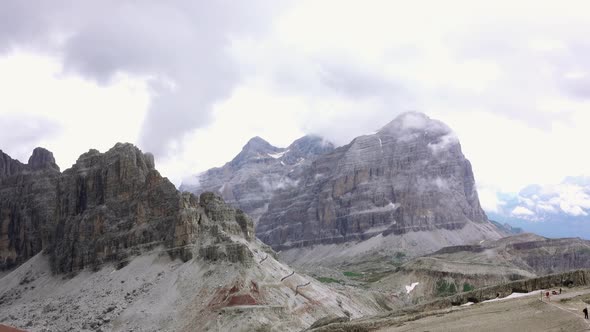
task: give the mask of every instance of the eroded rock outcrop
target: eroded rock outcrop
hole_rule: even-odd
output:
[[[379,234],[385,236],[440,229],[451,230],[463,229],[468,223],[479,224],[472,233],[475,238],[465,238],[464,242],[471,242],[478,236],[485,238],[499,238],[500,234],[495,226],[489,222],[479,202],[471,165],[462,152],[458,139],[449,127],[420,113],[404,113],[374,134],[358,137],[349,144],[319,157],[308,167],[304,169],[297,185],[276,192],[270,202],[267,212],[262,215],[256,229],[259,238],[276,249],[287,249],[295,247],[363,240]]]
[[[107,262],[125,262],[130,256],[161,246],[172,255],[187,259],[199,254],[206,259],[216,260],[220,259],[248,263],[252,256],[247,247],[232,239],[232,236],[252,242],[254,232],[252,220],[242,212],[232,208],[212,193],[205,193],[199,198],[191,194],[178,192],[172,183],[160,175],[154,166],[153,156],[143,153],[133,145],[120,143],[103,154],[93,149],[82,155],[72,167],[60,173],[51,153],[42,149],[35,150],[27,165],[20,166],[16,161],[4,162],[7,176],[0,180],[0,268],[5,269],[16,266],[42,250],[49,254],[53,271],[58,273],[75,271],[88,267],[96,268]]]

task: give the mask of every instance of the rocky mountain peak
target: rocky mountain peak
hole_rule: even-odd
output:
[[[272,152],[277,150],[280,149],[272,145],[268,142],[262,138],[258,136],[255,136],[248,141],[245,146],[244,146],[242,151],[257,152]]]
[[[421,113],[410,112],[400,115],[375,134],[357,137],[351,143],[320,156],[308,167],[302,169],[296,185],[284,188],[273,196],[266,211],[259,219],[256,230],[259,238],[277,250],[286,250],[319,244],[331,244],[364,240],[380,235],[384,237],[415,233],[411,235],[419,237],[429,232],[436,235],[423,240],[425,245],[420,250],[426,249],[426,243],[433,248],[446,244],[434,239],[447,232],[454,234],[449,244],[499,237],[498,230],[488,220],[479,203],[471,165],[462,153],[458,139],[448,126]]]
[[[267,155],[273,153],[281,152],[283,149],[274,146],[269,143],[265,140],[257,136],[250,139],[242,149],[240,153],[231,161],[231,165],[238,167],[249,161],[256,160],[263,160],[270,157]]]
[[[317,135],[306,135],[294,141],[286,150],[284,157],[282,158],[285,163],[290,164],[294,164],[298,162],[303,158],[307,158],[316,156],[331,152],[335,148],[332,143]]]
[[[32,154],[28,161],[28,166],[33,170],[38,170],[42,169],[49,168],[59,171],[59,167],[56,163],[54,158],[53,153],[42,147],[38,147],[34,149]]]
[[[401,114],[378,131],[379,134],[385,134],[401,136],[419,132],[425,132],[434,135],[442,136],[445,135],[453,134],[453,131],[447,125],[440,121],[432,119],[423,113],[411,111],[413,112],[406,112]]]
[[[85,172],[85,170],[97,167],[105,167],[109,165],[117,165],[117,171],[123,170],[126,172],[140,173],[143,178],[147,175],[149,171],[155,169],[154,156],[149,153],[144,153],[137,147],[130,143],[117,143],[114,147],[103,153],[95,149],[91,149],[87,152],[81,155],[72,167],[72,170],[68,169],[64,173],[73,172]]]
[[[21,171],[25,166],[17,160],[13,159],[8,155],[1,150],[0,151],[0,179],[13,175]]]
[[[302,169],[310,164],[319,156],[334,150],[333,144],[316,135],[307,135],[296,140],[286,148],[279,148],[273,146],[260,137],[255,137],[249,140],[240,153],[230,162],[221,167],[208,170],[183,182],[180,189],[199,194],[208,191],[218,193],[229,203],[241,209],[256,220],[265,212],[272,195],[277,191],[297,184]]]

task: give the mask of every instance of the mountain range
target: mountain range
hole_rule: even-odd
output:
[[[326,259],[372,254],[378,252],[402,251],[415,255],[433,251],[445,246],[471,243],[489,239],[497,239],[506,234],[505,230],[490,221],[480,206],[471,165],[463,154],[457,137],[448,126],[421,113],[410,112],[402,114],[375,133],[354,138],[349,144],[335,149],[319,138],[304,137],[285,149],[277,148],[259,138],[250,139],[239,155],[222,167],[203,172],[191,185],[184,184],[180,187],[193,192],[216,191],[225,199],[255,216],[257,237],[277,250],[281,250],[283,257],[303,257],[310,247],[321,251]],[[302,154],[284,161],[302,140],[312,153]]]
[[[586,271],[540,278],[545,275],[590,267],[590,241],[572,238],[549,239],[533,234],[517,234],[519,230],[489,219],[479,202],[473,171],[455,134],[447,125],[418,112],[404,113],[374,133],[355,138],[339,148],[318,136],[304,136],[285,148],[275,147],[258,137],[252,138],[232,161],[191,178],[178,189],[157,171],[153,156],[128,143],[119,143],[104,153],[92,149],[81,155],[73,166],[61,172],[50,151],[37,147],[25,164],[0,151],[0,323],[36,331],[230,331],[294,331],[317,329],[363,317],[394,317],[417,308],[436,308],[491,298],[498,291],[507,296],[517,288],[531,291],[547,285],[587,285]],[[587,208],[583,199],[567,206],[544,188],[528,188],[511,205],[505,204],[506,211],[539,213],[546,205],[565,213],[583,215]],[[573,179],[563,186],[581,191],[581,179]]]
[[[308,135],[296,140],[286,148],[275,147],[260,137],[251,138],[237,156],[222,167],[214,168],[185,180],[180,186],[180,190],[198,193],[209,191],[218,193],[229,203],[241,209],[251,216],[256,221],[267,211],[270,200],[274,192],[297,184],[301,175],[300,171],[314,160],[317,156],[334,150],[334,145],[317,136]]]

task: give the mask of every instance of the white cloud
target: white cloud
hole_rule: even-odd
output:
[[[17,114],[22,118],[20,123],[12,123],[12,128],[6,128],[0,136],[9,135],[14,138],[21,137],[18,142],[10,145],[8,139],[2,139],[0,149],[26,162],[34,147],[43,146],[53,151],[58,163],[62,169],[66,169],[75,162],[78,156],[92,148],[106,151],[118,142],[136,142],[141,126],[141,122],[145,114],[149,100],[149,96],[143,80],[121,74],[108,86],[101,86],[72,75],[64,75],[59,61],[53,57],[36,55],[27,52],[17,51],[0,59],[0,89],[2,96],[0,103],[0,118]],[[38,122],[41,126],[35,129],[36,139],[30,140],[21,138],[24,129]],[[37,121],[49,118],[54,125]]]
[[[505,216],[511,215],[532,221],[555,221],[564,222],[568,220],[580,220],[579,218],[587,217],[590,213],[590,184],[585,177],[574,178],[570,177],[558,184],[529,186],[521,191],[518,195],[502,195],[503,199],[496,205],[495,209],[484,206],[486,211]]]
[[[31,8],[18,1],[7,2],[17,15],[0,11],[0,52],[15,46],[27,47],[29,53],[3,53],[0,62],[0,115],[17,112],[51,120],[57,125],[45,135],[26,140],[20,146],[0,147],[21,157],[30,146],[41,144],[53,149],[63,169],[92,146],[104,151],[117,141],[146,142],[146,135],[157,149],[164,140],[174,157],[156,156],[159,169],[177,183],[184,176],[218,166],[231,159],[251,136],[262,136],[276,146],[284,146],[305,133],[322,134],[341,145],[356,136],[377,130],[397,115],[408,110],[422,111],[448,124],[459,137],[464,153],[471,160],[478,186],[513,193],[530,183],[555,184],[567,175],[586,174],[590,168],[590,154],[579,152],[581,142],[590,142],[589,56],[590,2],[577,0],[563,2],[513,1],[373,1],[305,0],[288,3],[277,12],[258,5],[243,13],[233,6],[215,6],[209,11],[194,11],[205,2],[171,1],[166,4],[152,2],[135,12],[133,3],[89,2],[69,8],[62,3]],[[169,103],[158,104],[159,116],[147,112],[154,104],[154,86],[169,92]],[[584,198],[568,195],[566,208],[571,214],[586,209]],[[490,209],[499,205],[493,194],[479,192],[483,204]],[[47,21],[56,29],[54,38],[40,42]],[[546,200],[538,209],[561,209],[561,201]],[[147,85],[148,80],[159,76],[161,85]],[[257,33],[243,34],[243,22]],[[112,32],[106,42],[100,28]],[[117,9],[115,15],[106,15],[110,5]],[[91,75],[104,85],[88,81]],[[162,126],[171,118],[173,126]],[[114,74],[115,81],[103,79]]]
[[[517,206],[517,207],[513,209],[511,213],[514,215],[519,216],[534,216],[535,214],[534,212],[525,207],[521,206]]]
[[[564,212],[569,215],[574,216],[586,216],[588,215],[581,207],[576,205],[572,205],[567,202],[561,202],[559,206],[563,212]]]
[[[478,186],[477,191],[478,189],[478,194],[481,206],[487,212],[498,212],[500,206],[503,202],[498,198],[497,194],[497,190],[492,188],[486,187]]]
[[[537,209],[543,212],[554,213],[556,213],[558,210],[552,205],[547,204],[543,203],[538,203],[536,206]]]
[[[440,138],[438,142],[428,144],[428,146],[434,153],[438,153],[438,152],[447,150],[449,146],[453,145],[458,143],[459,141],[456,135],[452,132],[450,133],[445,135]]]

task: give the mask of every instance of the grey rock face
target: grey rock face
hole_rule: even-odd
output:
[[[53,169],[59,171],[59,167],[56,165],[53,153],[43,148],[38,147],[33,150],[33,153],[29,159],[28,165],[32,170],[36,170],[48,168]]]
[[[296,185],[301,173],[303,166],[309,165],[318,156],[334,150],[333,145],[316,136],[305,136],[293,142],[288,148],[278,148],[271,145],[260,137],[254,137],[245,145],[240,153],[231,161],[219,168],[213,168],[195,177],[193,182],[185,182],[181,185],[181,189],[198,194],[209,191],[219,193],[228,203],[241,209],[256,220],[264,213],[273,194],[278,190]]]
[[[349,144],[319,157],[311,164],[303,169],[297,185],[279,190],[272,197],[267,212],[262,215],[256,227],[257,236],[275,249],[285,249],[316,244],[338,243],[355,240],[363,240],[379,234],[387,235],[441,229],[453,230],[463,228],[467,222],[490,223],[479,203],[471,164],[464,156],[457,138],[448,126],[419,113],[407,113],[398,117],[375,134],[358,137]]]
[[[0,151],[0,270],[8,269],[17,266],[39,252],[50,243],[52,234],[50,230],[53,226],[59,168],[55,164],[52,154],[41,148],[37,148],[31,157],[28,164],[23,164],[11,158]]]
[[[126,259],[139,245],[158,244],[171,240],[169,230],[174,228],[175,220],[179,207],[179,194],[171,183],[164,180],[154,168],[150,168],[143,153],[130,144],[118,144],[103,155],[94,149],[80,156],[74,165],[63,173],[58,184],[55,237],[61,240],[54,243],[50,250],[53,267],[59,272],[73,271],[89,266],[98,266],[105,261]]]
[[[164,246],[171,255],[189,259],[202,252],[201,248],[215,244],[219,253],[214,258],[247,263],[250,256],[243,249],[237,248],[231,236],[240,236],[251,242],[254,233],[252,220],[243,213],[232,208],[212,193],[207,193],[198,198],[188,193],[182,194],[167,179],[162,177],[154,167],[153,156],[143,153],[133,145],[119,143],[105,154],[93,149],[82,155],[72,167],[60,174],[50,152],[40,149],[36,149],[28,164],[22,167],[22,171],[0,180],[0,268],[5,269],[16,266],[44,249],[50,257],[53,271],[58,273],[75,271],[88,267],[96,268],[106,262],[115,261],[124,262],[131,256],[158,246]]]
[[[1,149],[0,151],[0,179],[13,175],[22,171],[26,166],[17,160],[12,159],[9,155],[5,154]]]

